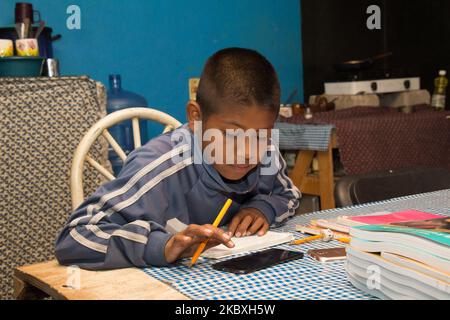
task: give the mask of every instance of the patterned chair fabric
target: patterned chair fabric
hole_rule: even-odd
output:
[[[62,227],[71,211],[71,203],[69,177],[73,153],[81,139],[90,127],[106,114],[106,96],[104,86],[86,77],[62,77],[58,78],[0,78],[0,216],[0,299],[12,298],[12,272],[14,267],[47,260],[54,257],[54,242],[59,231]],[[84,179],[85,194],[91,194],[103,180],[95,170],[86,165]],[[109,167],[107,156],[108,146],[104,140],[98,140],[91,150],[92,156],[105,166]]]

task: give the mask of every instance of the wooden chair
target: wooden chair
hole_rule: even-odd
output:
[[[108,142],[122,160],[124,162],[127,156],[115,139],[114,139],[107,129],[121,122],[131,119],[133,131],[134,147],[137,148],[141,146],[141,142],[139,120],[142,119],[155,121],[165,125],[163,133],[165,133],[181,126],[180,122],[166,113],[150,108],[129,108],[111,113],[99,121],[91,127],[82,139],[77,148],[74,154],[71,170],[70,181],[72,204],[73,211],[84,201],[83,180],[83,172],[85,160],[107,179],[110,181],[115,179],[114,175],[98,162],[89,155],[89,151],[94,142],[102,135]]]
[[[67,275],[67,267],[61,266],[54,260],[15,268],[13,277],[14,283],[14,298],[19,299],[38,299],[48,296],[58,299],[94,299],[99,298],[94,294],[98,288],[104,288],[105,292],[110,292],[114,295],[102,295],[102,299],[187,299],[183,295],[166,285],[148,276],[134,268],[106,271],[100,273],[92,271],[82,270],[84,279],[97,279],[92,281],[92,288],[88,286],[80,290],[73,290],[65,286]],[[72,207],[74,211],[84,200],[83,183],[83,172],[85,160],[107,179],[111,180],[115,179],[114,175],[89,155],[89,151],[94,143],[100,136],[104,137],[123,161],[126,159],[126,154],[109,132],[108,129],[121,122],[131,119],[132,123],[134,144],[135,148],[141,147],[139,120],[142,119],[155,121],[165,125],[163,133],[173,130],[182,125],[179,121],[163,112],[148,108],[129,108],[112,113],[101,119],[90,128],[77,147],[73,157],[70,180]],[[116,294],[117,278],[126,278],[129,288],[123,292]],[[151,290],[145,290],[145,288],[156,288],[155,292]]]

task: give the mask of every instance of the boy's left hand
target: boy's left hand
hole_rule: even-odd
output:
[[[259,237],[265,235],[269,228],[269,224],[265,216],[258,210],[254,208],[244,208],[234,216],[228,227],[228,234],[235,237],[248,236],[257,233]]]

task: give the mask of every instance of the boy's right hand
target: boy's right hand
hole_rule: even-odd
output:
[[[199,225],[191,224],[184,230],[172,236],[167,242],[165,248],[165,258],[168,263],[172,263],[178,259],[190,257],[195,253],[199,244],[204,241],[209,239],[208,243],[205,250],[217,245],[222,244],[230,248],[234,247],[234,243],[230,240],[230,236],[221,229],[210,225]]]

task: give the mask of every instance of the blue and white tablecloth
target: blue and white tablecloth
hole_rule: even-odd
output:
[[[334,127],[333,125],[322,125],[318,124],[304,125],[293,124],[281,122],[276,122],[274,128],[279,130],[279,148],[282,150],[314,150],[323,151],[327,150],[330,142],[331,132]]]
[[[374,299],[376,298],[366,294],[351,285],[347,278],[343,261],[322,264],[305,255],[303,259],[288,262],[246,275],[237,275],[212,269],[211,264],[218,261],[200,258],[194,268],[190,269],[186,265],[158,268],[147,268],[142,270],[147,274],[170,285],[191,299],[252,299],[256,300],[271,299],[289,300],[296,299]],[[293,232],[297,238],[304,236],[295,230],[296,224],[307,225],[311,219],[326,218],[332,218],[344,215],[349,216],[382,211],[398,211],[408,209],[413,209],[450,216],[450,189],[441,191],[399,198],[381,202],[344,208],[322,211],[295,217],[289,220],[285,225],[272,230],[283,232]],[[300,246],[282,245],[276,247],[280,248],[305,252],[310,249],[335,247],[343,245],[335,241],[327,243],[315,241]]]

